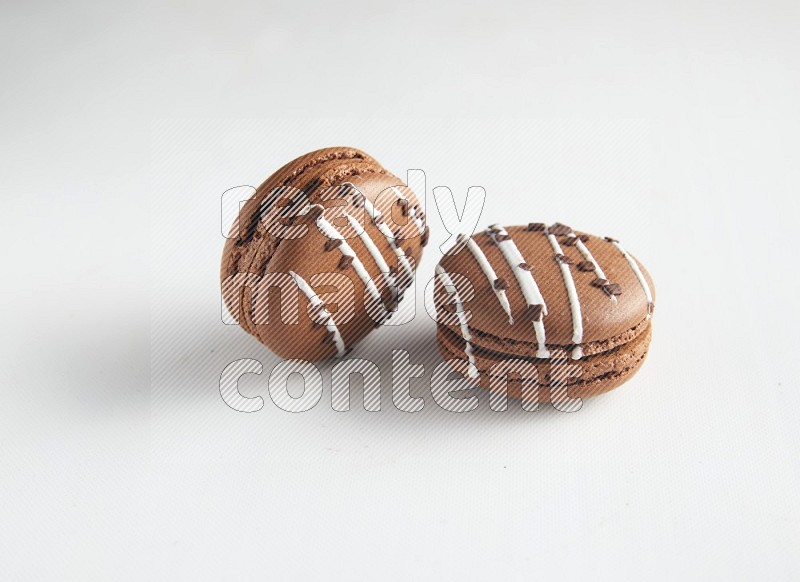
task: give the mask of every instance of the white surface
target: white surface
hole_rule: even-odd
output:
[[[2,579],[476,579],[796,579],[800,577],[799,426],[797,261],[800,10],[795,2],[681,2],[591,2],[424,6],[335,4],[191,3],[154,7],[89,3],[4,5],[0,28],[3,77],[0,143],[5,191],[0,230],[5,249],[0,420],[0,572]],[[476,410],[462,415],[440,411],[428,394],[422,413],[401,414],[384,394],[382,412],[367,413],[354,392],[350,412],[332,412],[328,391],[309,413],[280,411],[267,397],[266,372],[277,362],[243,332],[219,322],[219,197],[227,187],[258,183],[284,161],[311,149],[338,143],[363,148],[401,176],[409,168],[425,169],[435,232],[420,270],[431,275],[446,233],[436,221],[430,187],[446,185],[461,199],[469,186],[483,185],[488,197],[480,224],[559,220],[584,230],[616,236],[649,267],[658,289],[650,360],[631,383],[573,413]],[[433,324],[420,308],[412,325],[380,330],[352,354],[388,363],[390,347],[404,348],[433,372]],[[218,395],[218,378],[226,363],[242,356],[260,359],[266,373],[243,380],[241,391],[266,398],[264,410],[247,415],[229,410]]]

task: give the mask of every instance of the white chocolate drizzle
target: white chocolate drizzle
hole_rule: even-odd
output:
[[[448,273],[440,266],[440,265],[436,265],[436,272],[443,284],[446,293],[452,296],[455,303],[456,316],[457,316],[462,337],[465,342],[465,353],[469,361],[468,376],[475,379],[479,373],[477,366],[471,341],[472,340],[462,301],[455,285]]]
[[[571,313],[573,330],[572,341],[576,344],[572,351],[571,355],[572,359],[580,359],[583,355],[583,351],[580,345],[583,340],[583,331],[582,316],[580,302],[570,268],[569,264],[559,259],[563,257],[563,252],[555,236],[545,229],[546,235],[555,254],[561,256],[556,258],[560,268],[569,300]]]
[[[344,213],[351,227],[357,232],[360,239],[374,260],[386,283],[391,286],[395,285],[394,277],[390,274],[390,269],[383,256],[364,226],[363,226],[353,217],[350,214]]]
[[[381,233],[386,239],[392,249],[398,258],[399,262],[406,271],[410,278],[413,278],[413,269],[405,253],[397,244],[394,235],[382,219],[382,214],[366,197],[362,195],[365,210]],[[352,183],[347,182],[342,185],[347,186],[359,191]]]
[[[597,277],[603,279],[608,279],[600,266],[588,248],[579,237],[573,232],[568,236],[575,239],[575,245],[585,260],[591,262],[594,267],[594,271]],[[616,304],[618,300],[616,296],[612,294],[609,294],[610,300]]]
[[[490,285],[502,307],[508,316],[510,325],[513,325],[514,321],[511,311],[510,305],[504,290],[495,287],[495,282],[498,278],[497,275],[479,245],[470,237],[465,236],[466,241],[466,245],[476,260],[482,271],[486,276]]]
[[[648,305],[647,320],[651,318],[653,306],[653,299],[651,291],[647,282],[636,260],[622,247],[618,241],[611,239],[610,242],[620,251],[631,267],[645,294]]]
[[[498,225],[491,225],[486,232],[498,246],[512,270],[528,305],[542,305],[542,316],[547,315],[547,307],[533,276],[530,271],[525,269],[521,266],[525,261],[513,240],[509,236],[506,230]],[[546,338],[543,317],[533,323],[538,345],[536,358],[550,358],[550,353],[546,347]],[[497,240],[498,235],[505,236],[505,240]]]
[[[333,317],[313,290],[303,278],[293,271],[289,271],[290,275],[299,289],[308,297],[312,307],[320,309],[320,316],[326,320],[324,325],[332,335],[337,352],[337,357],[341,357],[346,351],[344,342]]]
[[[369,293],[376,302],[382,304],[382,298],[374,282],[361,261],[342,235],[334,225],[329,222],[321,215],[316,219],[316,223],[323,232],[329,239],[342,241],[337,247],[342,255],[352,258],[352,266],[356,273],[362,281]]]

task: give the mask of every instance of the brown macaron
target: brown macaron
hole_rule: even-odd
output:
[[[561,224],[531,223],[507,228],[494,225],[471,238],[462,235],[438,265],[434,299],[436,305],[438,344],[443,357],[466,376],[474,378],[486,389],[505,389],[510,397],[548,401],[556,388],[573,399],[597,395],[621,385],[639,369],[647,354],[651,336],[651,320],[654,304],[654,285],[647,271],[616,239],[591,236]]]
[[[428,236],[424,213],[414,192],[367,154],[354,148],[336,147],[315,151],[293,160],[269,177],[243,206],[224,248],[221,270],[222,294],[228,310],[243,328],[281,357],[313,360],[342,355],[394,312],[406,288],[413,283],[415,269]]]

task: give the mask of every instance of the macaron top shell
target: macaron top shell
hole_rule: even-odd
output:
[[[568,351],[574,358],[604,351],[633,339],[648,325],[654,306],[654,285],[646,269],[615,239],[589,235],[558,223],[551,225],[532,223],[524,226],[503,227],[495,225],[469,239],[463,236],[439,264],[455,283],[477,345],[491,348],[502,342],[505,351],[536,357],[559,356]],[[437,287],[437,304],[441,307],[448,302],[441,282]],[[444,307],[445,312],[452,313],[453,307]]]
[[[382,197],[373,204],[384,183],[367,178],[361,180],[358,187],[345,194],[346,198],[320,199],[292,223],[303,234],[289,244],[280,244],[268,263],[264,275],[290,273],[309,284],[324,303],[345,346],[351,346],[380,324],[386,309],[393,311],[399,298],[392,295],[395,288],[402,290],[413,281],[415,267],[421,256],[420,232],[409,233],[408,224],[401,226],[393,222],[390,215],[398,199]],[[300,312],[300,325],[287,325],[277,318],[269,323],[269,330],[264,326],[258,333],[284,337],[272,350],[285,357],[302,352],[309,361],[336,355],[336,346],[332,341],[318,342],[310,341],[305,331],[314,327],[304,323],[305,318],[312,322],[311,316],[301,307]],[[409,236],[392,239],[403,254],[402,263],[396,254],[392,242],[385,234],[404,231]],[[389,268],[388,272],[376,268],[381,258]],[[371,213],[377,213],[383,230],[372,219]],[[269,304],[276,305],[280,298],[270,296]],[[357,197],[361,195],[368,201],[367,208]],[[338,236],[343,237],[340,243],[330,243]],[[368,318],[360,314],[366,310]],[[356,197],[348,200],[351,192]],[[301,295],[301,306],[306,302]]]

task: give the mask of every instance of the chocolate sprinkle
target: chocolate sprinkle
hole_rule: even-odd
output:
[[[326,252],[327,251],[331,251],[334,249],[339,247],[342,243],[343,242],[339,239],[330,239],[328,240],[327,240],[324,247]]]
[[[527,306],[525,314],[526,317],[535,322],[541,320],[543,315],[543,310],[544,306],[541,304],[532,304]]]
[[[609,295],[622,295],[622,289],[620,285],[615,283],[609,283],[603,286],[603,290]]]
[[[590,261],[583,261],[577,264],[578,271],[579,270],[585,272],[595,271],[594,270],[594,264]]]
[[[406,217],[409,213],[409,205],[408,200],[402,199],[398,200],[398,202],[400,208],[402,216]]]
[[[495,280],[493,284],[495,289],[500,290],[505,290],[509,287],[507,283],[504,279],[500,278],[495,279]]]
[[[543,223],[529,223],[527,227],[528,232],[529,231],[544,231],[546,227],[547,226]]]
[[[558,235],[566,235],[571,233],[572,229],[569,227],[560,223],[556,223],[549,227],[548,232],[549,234]]]
[[[343,255],[340,260],[338,265],[340,269],[346,269],[350,267],[352,265],[353,261],[353,257],[348,255]]]
[[[560,263],[569,265],[574,263],[574,261],[568,257],[562,254],[555,254],[555,259]]]
[[[324,208],[318,205],[314,205],[309,208],[308,214],[313,220],[317,220],[324,212]]]
[[[385,306],[386,306],[386,310],[391,312],[396,310],[398,302],[398,299],[390,287],[385,287],[381,293],[382,300]]]

